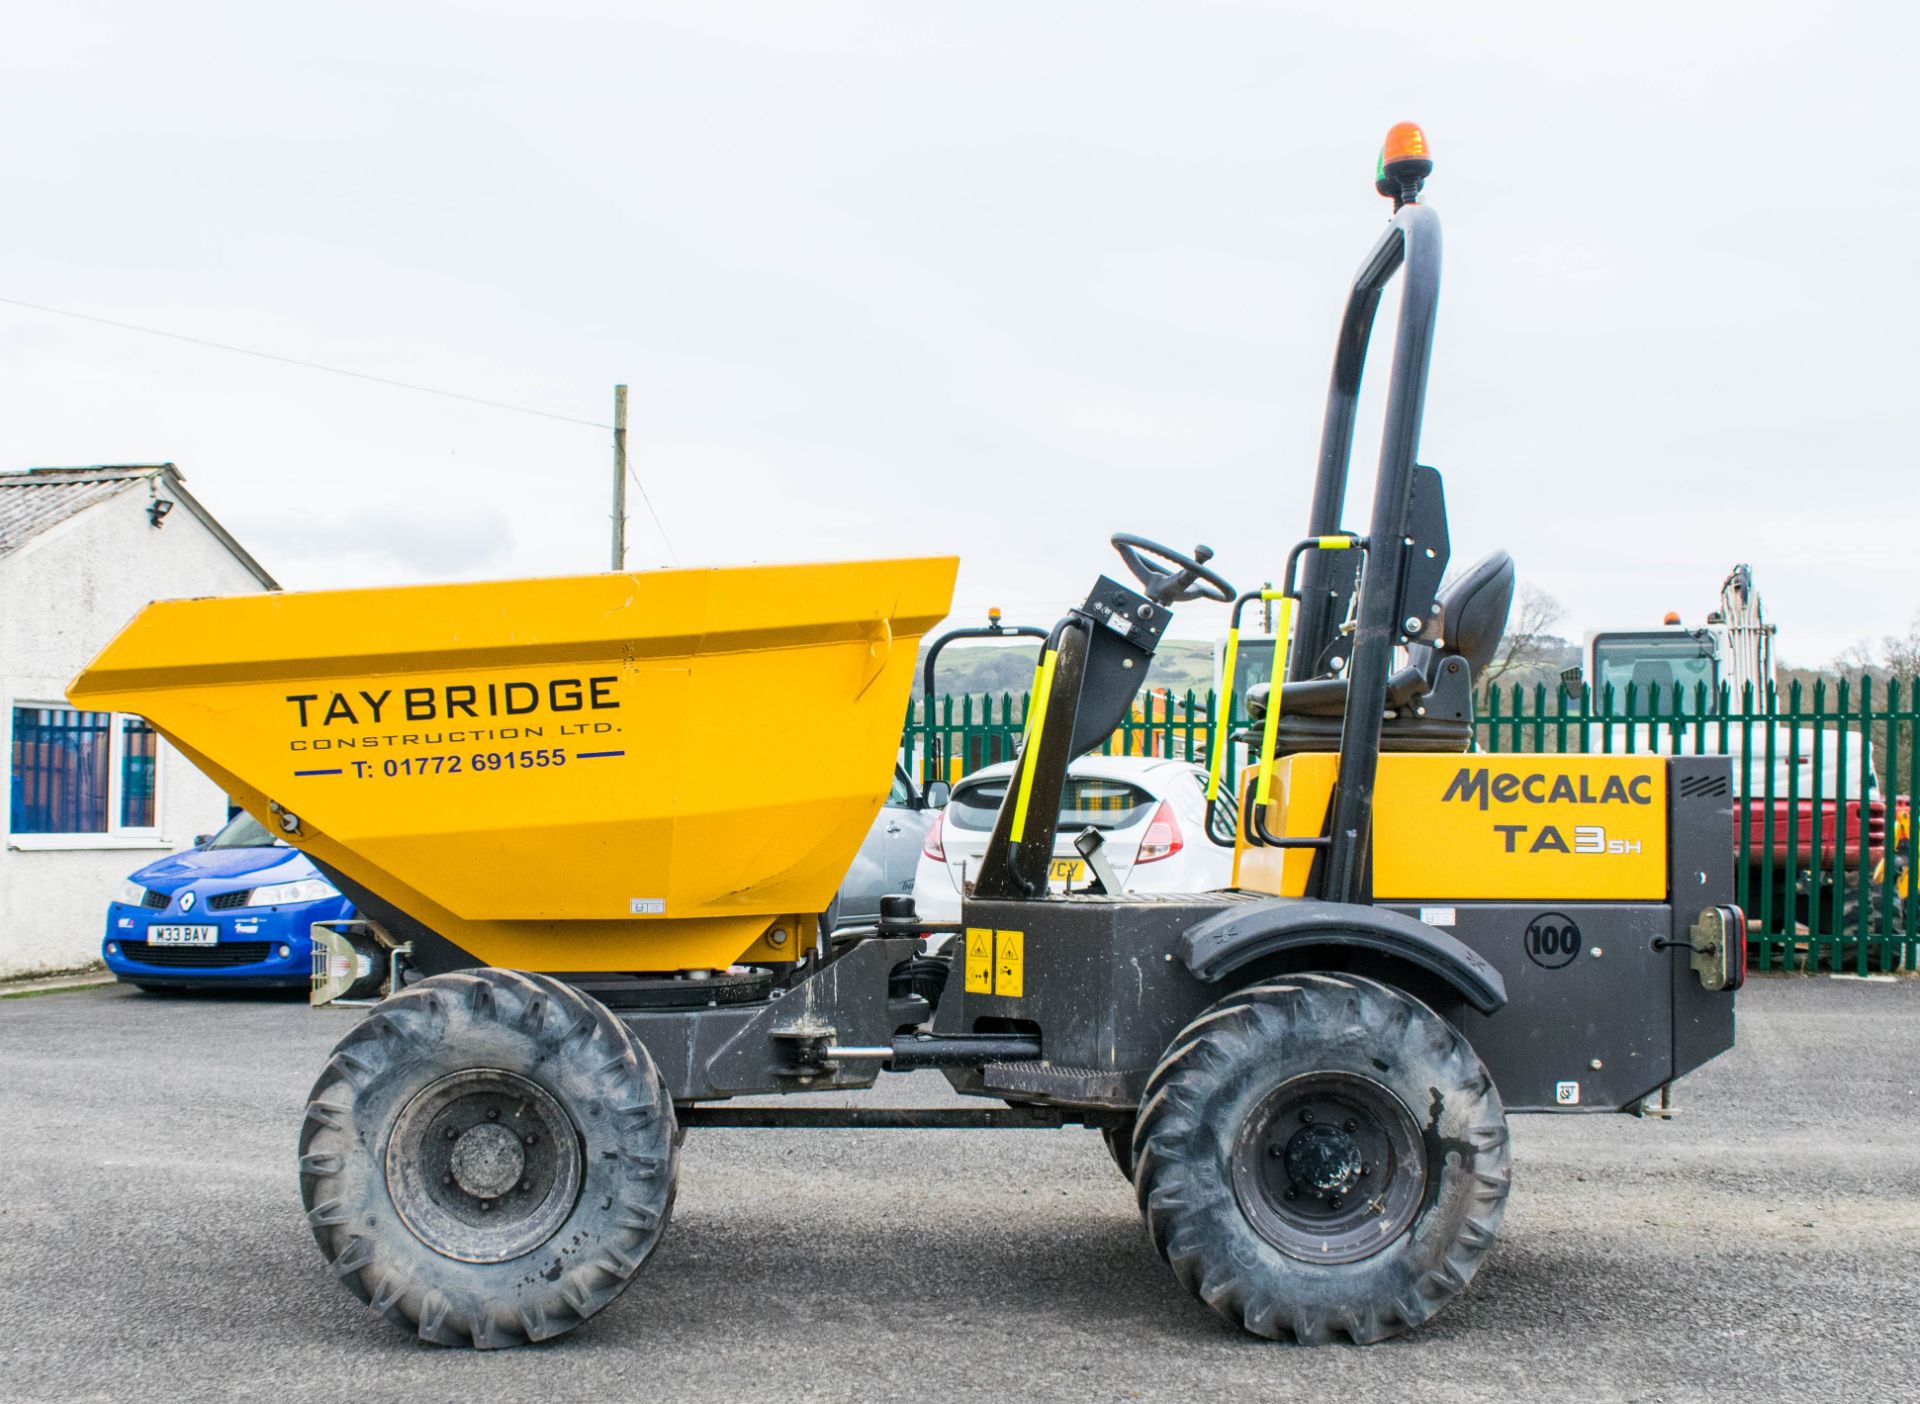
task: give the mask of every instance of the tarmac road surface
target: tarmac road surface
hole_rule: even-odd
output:
[[[582,1331],[544,1347],[485,1355],[420,1346],[362,1308],[331,1281],[301,1218],[293,1148],[306,1090],[352,1015],[277,998],[147,996],[119,986],[0,1001],[0,1400],[530,1401],[957,1400],[1636,1400],[1920,1400],[1920,1106],[1920,982],[1758,979],[1742,993],[1739,1047],[1679,1086],[1680,1118],[1668,1123],[1602,1116],[1515,1119],[1515,1186],[1501,1240],[1465,1296],[1419,1335],[1377,1347],[1302,1349],[1241,1336],[1183,1293],[1148,1245],[1129,1191],[1093,1131],[700,1131],[688,1137],[672,1228],[632,1290]],[[882,1082],[895,1101],[938,1105],[953,1099],[931,1073]]]

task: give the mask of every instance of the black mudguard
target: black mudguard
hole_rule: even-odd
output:
[[[1190,928],[1177,941],[1176,952],[1191,974],[1210,984],[1253,962],[1292,950],[1317,946],[1359,948],[1407,962],[1443,980],[1481,1015],[1492,1015],[1508,1001],[1501,973],[1453,935],[1398,912],[1378,907],[1293,898],[1275,898],[1269,901],[1232,906]]]

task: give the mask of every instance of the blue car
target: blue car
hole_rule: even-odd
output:
[[[311,923],[353,918],[352,904],[298,851],[277,841],[265,827],[243,812],[203,844],[150,864],[132,874],[109,906],[103,960],[120,981],[151,990],[184,988],[302,986],[311,979]]]

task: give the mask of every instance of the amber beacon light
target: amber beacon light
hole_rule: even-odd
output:
[[[1396,210],[1407,204],[1417,202],[1425,179],[1431,174],[1433,167],[1430,145],[1421,127],[1411,122],[1400,122],[1390,128],[1380,153],[1376,168],[1376,188],[1380,194],[1394,200]]]

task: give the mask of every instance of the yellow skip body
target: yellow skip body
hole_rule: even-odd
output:
[[[843,877],[889,786],[919,638],[949,611],[957,560],[945,557],[829,564],[708,569],[161,602],[146,607],[67,690],[75,706],[140,714],[274,832],[486,963],[537,970],[683,970],[796,958]]]

